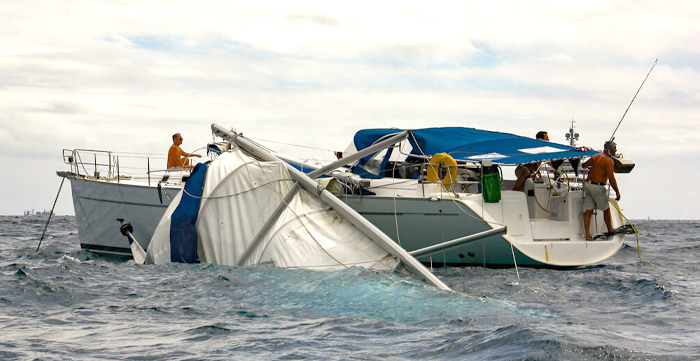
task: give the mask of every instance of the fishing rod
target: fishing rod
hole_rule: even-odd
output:
[[[611,136],[609,141],[610,141],[614,140],[614,136],[618,129],[622,121],[629,110],[636,97],[639,93],[642,88],[648,77],[651,73],[658,61],[658,58],[657,58],[648,73],[637,91],[629,105],[618,124]]]

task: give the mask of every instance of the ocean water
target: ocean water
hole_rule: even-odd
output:
[[[393,360],[414,359],[449,360],[700,360],[700,283],[697,264],[700,259],[700,221],[638,221],[641,263],[635,236],[628,235],[623,249],[614,257],[600,265],[569,270],[519,268],[519,278],[515,269],[435,268],[436,275],[457,292],[439,291],[408,276],[355,269],[335,272],[288,270],[268,266],[222,267],[205,264],[153,266],[96,256],[80,250],[75,217],[54,217],[40,250],[35,252],[46,220],[16,216],[1,216],[0,221],[0,360],[328,360]]]

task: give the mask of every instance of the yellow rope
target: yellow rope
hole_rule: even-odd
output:
[[[677,274],[683,274],[683,273],[670,268],[659,266],[652,262],[647,261],[643,261],[642,258],[639,243],[639,238],[638,233],[636,228],[628,218],[624,216],[617,202],[612,202],[612,199],[610,199],[610,203],[613,204],[619,213],[630,225],[634,231],[636,238],[638,255],[641,263],[645,263],[661,269],[665,269],[673,272]]]
[[[642,259],[639,243],[639,237],[636,228],[628,218],[624,216],[617,202],[612,202],[611,198],[610,202],[617,210],[622,217],[628,222],[634,231],[636,237],[637,245],[638,257],[639,255],[640,262],[644,262]]]

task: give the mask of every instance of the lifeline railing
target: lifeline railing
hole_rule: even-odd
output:
[[[397,178],[406,178],[404,174],[400,174],[408,168],[412,168],[416,171],[409,173],[416,175],[415,179],[422,185],[438,184],[444,186],[446,192],[451,193],[482,193],[481,184],[481,172],[482,166],[476,162],[460,163],[456,165],[440,165],[440,170],[438,172],[438,180],[433,182],[428,180],[426,174],[429,167],[434,166],[427,162],[408,165],[400,165],[393,169],[390,166],[387,170],[387,174],[393,174]],[[577,174],[568,162],[567,162],[556,170],[548,166],[543,163],[538,170],[535,182],[544,183],[553,190],[559,190],[562,186],[567,191],[581,191],[587,174],[587,169],[579,169]],[[509,190],[515,180],[504,177],[505,168],[499,170],[500,174],[502,190]],[[456,175],[452,182],[446,181],[451,178],[446,176],[450,169],[457,169]],[[468,189],[472,184],[477,187]],[[512,167],[505,167],[509,169]]]
[[[119,182],[123,179],[130,179],[137,175],[141,175],[145,174],[148,179],[149,186],[151,182],[151,173],[156,172],[163,172],[166,168],[151,169],[151,159],[157,159],[160,163],[165,163],[166,157],[150,154],[106,151],[90,149],[63,149],[63,157],[64,163],[70,165],[70,172],[76,175],[91,179],[99,179]]]

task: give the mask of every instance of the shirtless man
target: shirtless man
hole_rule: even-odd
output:
[[[612,158],[616,152],[616,143],[612,141],[607,141],[604,145],[604,152],[595,155],[583,163],[582,167],[589,167],[591,168],[584,186],[585,193],[584,206],[585,211],[584,222],[585,234],[586,240],[593,240],[589,229],[593,208],[603,210],[604,214],[604,219],[608,232],[604,235],[608,236],[616,233],[611,224],[611,216],[607,193],[605,187],[609,179],[612,188],[616,191],[616,200],[620,201],[620,192],[614,174],[614,162]]]
[[[184,152],[180,147],[182,143],[183,139],[179,132],[172,136],[173,142],[169,150],[168,154],[167,167],[168,169],[175,168],[194,168],[189,163],[189,159],[187,158],[192,156],[201,158],[201,155],[196,154],[192,154]]]
[[[534,173],[540,168],[541,162],[537,162],[535,163],[523,164],[516,166],[515,172],[517,179],[515,184],[513,190],[522,191],[524,188],[526,180]],[[540,140],[549,141],[548,133],[545,131],[541,131],[536,134],[536,139]]]

